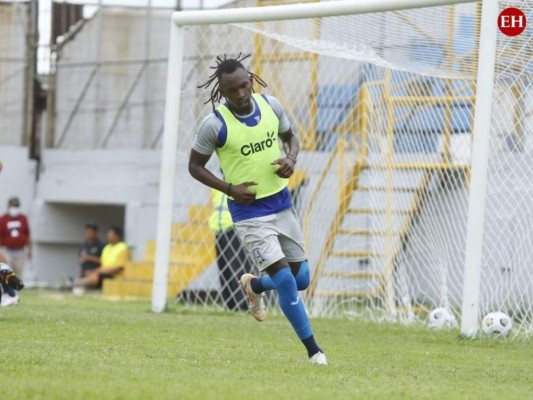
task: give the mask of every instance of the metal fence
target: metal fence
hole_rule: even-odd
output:
[[[63,38],[62,42],[53,47],[49,91],[49,116],[46,133],[46,142],[48,147],[77,148],[152,148],[157,146],[163,123],[162,117],[165,91],[166,59],[170,15],[172,10],[109,8],[103,6],[91,18],[78,21]]]

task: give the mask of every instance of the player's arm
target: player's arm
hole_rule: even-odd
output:
[[[293,174],[296,163],[299,150],[299,142],[297,136],[293,133],[290,127],[286,132],[278,134],[283,143],[286,150],[286,154],[285,158],[277,160],[272,163],[274,165],[276,164],[280,166],[276,171],[277,175],[283,178],[289,178]]]
[[[80,262],[92,262],[100,264],[101,260],[102,259],[98,256],[92,255],[85,253],[83,253],[80,257]]]
[[[222,192],[234,198],[237,202],[245,204],[251,204],[255,199],[256,193],[248,190],[248,186],[258,185],[254,182],[246,182],[234,185],[226,182],[220,179],[213,174],[205,167],[211,156],[197,152],[192,148],[190,156],[188,169],[192,177],[205,185]]]
[[[284,144],[287,150],[286,157],[292,159],[296,163],[297,158],[299,151],[299,141],[297,137],[293,132],[290,127],[289,130],[283,133],[280,133],[279,136]]]

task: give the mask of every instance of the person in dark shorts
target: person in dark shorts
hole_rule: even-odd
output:
[[[80,276],[83,277],[87,276],[88,272],[97,269],[101,264],[101,257],[104,247],[104,243],[98,238],[98,227],[96,223],[92,222],[88,222],[85,226],[84,235],[84,242],[80,250],[79,257],[81,272]]]

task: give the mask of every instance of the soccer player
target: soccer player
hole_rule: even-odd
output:
[[[209,88],[213,83],[210,100],[214,110],[200,124],[191,152],[189,163],[189,173],[203,184],[227,194],[229,208],[238,235],[256,266],[268,275],[257,277],[251,274],[244,274],[239,281],[248,297],[251,314],[259,321],[263,321],[266,315],[262,292],[266,290],[277,289],[280,307],[307,350],[310,361],[315,364],[327,365],[326,357],[316,342],[303,304],[298,295],[298,290],[304,290],[309,286],[310,276],[303,237],[287,185],[287,179],[293,174],[299,150],[299,142],[280,103],[275,97],[254,93],[253,86],[254,81],[265,88],[267,83],[243,66],[242,61],[248,57],[240,54],[237,58],[217,57],[215,71],[200,88]],[[217,154],[225,180],[219,179],[205,167],[213,152]],[[278,137],[284,143],[287,150],[286,156],[282,157]],[[214,108],[223,97],[225,102]]]

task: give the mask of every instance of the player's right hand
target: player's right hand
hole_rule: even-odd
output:
[[[244,182],[238,185],[231,185],[231,196],[235,201],[239,203],[248,205],[255,201],[256,196],[256,192],[249,190],[249,187],[259,185],[255,182]]]

